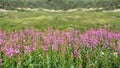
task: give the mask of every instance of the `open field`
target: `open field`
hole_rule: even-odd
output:
[[[6,12],[0,12],[0,68],[120,68],[120,12],[109,12],[91,11],[87,11],[61,12],[55,12],[35,11],[18,11],[16,12],[10,11]]]
[[[22,12],[23,11],[19,12],[0,12],[0,28],[4,30],[9,30],[20,29],[24,29],[26,27],[34,27],[36,29],[43,30],[49,27],[54,28],[52,29],[57,28],[58,28],[62,30],[65,29],[73,28],[77,29],[84,30],[91,28],[102,27],[108,27],[113,29],[120,30],[120,12],[102,12],[88,11],[84,12],[82,11],[66,12],[59,12],[55,13],[51,12],[35,11],[26,11]]]
[[[120,68],[120,0],[0,0],[0,68]]]

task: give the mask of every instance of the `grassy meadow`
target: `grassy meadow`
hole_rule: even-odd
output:
[[[11,11],[9,12],[0,12],[0,68],[120,68],[120,12],[109,12],[91,11],[87,11],[61,12],[55,12],[35,11],[21,11],[15,12]]]
[[[113,29],[120,30],[120,22],[119,24],[120,18],[120,12],[104,12],[88,11],[84,12],[82,11],[66,12],[52,12],[36,11],[22,11],[24,12],[20,11],[22,12],[0,12],[0,28],[6,30],[25,29],[25,27],[29,28],[30,27],[34,27],[36,29],[43,30],[49,27],[54,28],[52,29],[58,28],[62,30],[72,28],[77,29],[81,29],[79,30],[83,31],[90,28],[95,28],[102,27],[109,28]]]

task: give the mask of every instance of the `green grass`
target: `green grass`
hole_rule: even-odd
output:
[[[43,30],[49,28],[47,27],[57,28],[62,29],[60,30],[72,28],[79,29],[83,31],[90,28],[103,27],[103,25],[108,24],[110,24],[110,27],[108,28],[113,28],[117,30],[120,30],[120,12],[98,12],[92,11],[84,12],[80,11],[70,12],[62,12],[56,13],[50,12],[36,11],[32,12],[34,11],[27,11],[23,12],[0,12],[0,28],[4,30],[13,30],[17,29],[15,30],[24,29],[26,27],[34,27],[36,29]]]

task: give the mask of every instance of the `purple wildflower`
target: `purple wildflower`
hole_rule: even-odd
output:
[[[0,59],[0,65],[2,63],[2,59]]]
[[[7,56],[10,58],[12,58],[14,56],[15,50],[12,48],[7,48],[6,51]]]
[[[0,41],[0,45],[3,44],[3,40],[1,38]]]

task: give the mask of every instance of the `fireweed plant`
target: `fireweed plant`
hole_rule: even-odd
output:
[[[120,68],[120,34],[119,32],[111,31],[103,29],[100,28],[95,30],[91,29],[83,33],[78,30],[67,30],[61,31],[58,29],[54,30],[50,28],[47,30],[43,32],[39,31],[34,31],[34,29],[30,28],[32,29],[28,29],[10,32],[6,32],[2,30],[0,30],[0,68]]]

